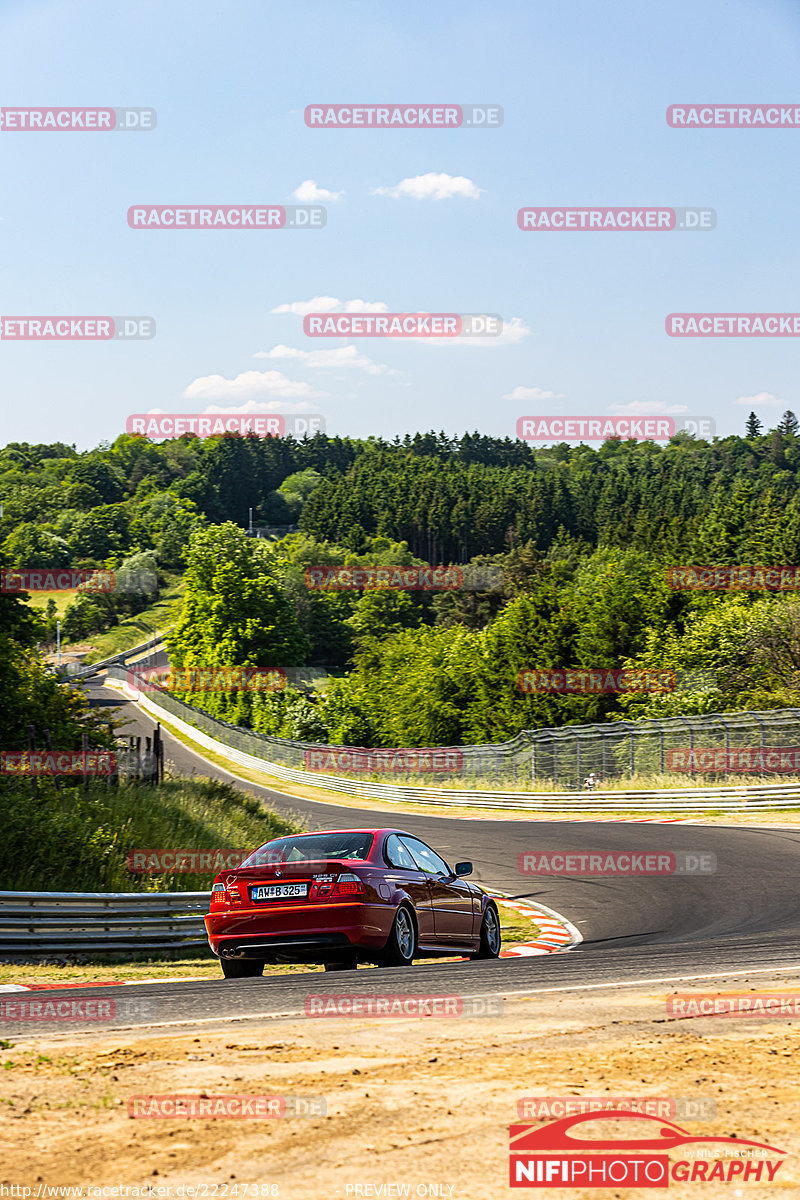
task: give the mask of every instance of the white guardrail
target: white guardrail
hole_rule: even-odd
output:
[[[399,785],[361,780],[292,768],[250,755],[215,739],[162,708],[150,698],[108,678],[105,686],[115,686],[135,699],[138,704],[164,725],[170,726],[202,747],[234,763],[285,781],[365,799],[471,809],[501,809],[542,813],[553,812],[573,812],[587,815],[612,811],[631,811],[641,815],[686,814],[712,810],[728,813],[758,810],[778,810],[800,808],[800,784],[773,784],[637,791],[550,792],[457,789]]]
[[[0,891],[0,956],[18,956],[26,959],[55,957],[63,953],[73,954],[120,953],[194,949],[208,946],[202,915],[208,911],[210,892],[156,893],[81,893]]]

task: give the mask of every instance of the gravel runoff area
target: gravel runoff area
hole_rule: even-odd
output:
[[[64,1195],[44,1188],[76,1187],[75,1197],[112,1196],[93,1189],[123,1187],[116,1195],[178,1197],[271,1195],[286,1200],[350,1197],[444,1196],[456,1200],[490,1200],[521,1194],[508,1188],[508,1126],[521,1120],[538,1124],[527,1098],[650,1097],[656,1111],[697,1136],[729,1136],[767,1143],[787,1152],[773,1183],[669,1183],[673,1197],[796,1197],[800,1192],[800,1033],[797,1020],[782,1018],[677,1018],[668,1015],[666,999],[673,986],[638,985],[559,989],[540,994],[485,1000],[492,1015],[461,1017],[280,1019],[121,1033],[55,1034],[51,1024],[33,1039],[2,1045],[0,1098],[3,1150],[0,1183],[30,1189],[29,1197]],[[278,1119],[189,1119],[128,1116],[132,1096],[176,1093],[201,1097],[254,1095],[301,1097],[294,1114]],[[712,981],[713,992],[800,990],[800,978],[759,976]],[[577,1188],[558,1195],[635,1197],[641,1190]],[[690,1147],[672,1153],[673,1158],[700,1153]],[[23,1190],[1,1193],[26,1199]]]

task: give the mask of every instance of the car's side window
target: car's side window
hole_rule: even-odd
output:
[[[413,870],[419,869],[409,851],[395,834],[391,834],[387,838],[384,850],[385,859],[391,866],[402,869]]]
[[[447,876],[452,874],[446,862],[429,847],[417,838],[405,837],[404,843],[412,854],[418,868],[428,874],[441,874]]]

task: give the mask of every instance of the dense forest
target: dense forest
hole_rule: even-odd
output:
[[[83,454],[66,445],[9,444],[0,453],[0,558],[4,567],[100,566],[156,581],[166,571],[185,575],[184,607],[170,645],[175,666],[322,666],[334,676],[323,694],[290,689],[277,695],[210,694],[185,697],[224,718],[282,736],[363,745],[423,745],[504,740],[522,728],[669,713],[793,706],[800,677],[800,606],[791,593],[679,591],[668,586],[667,567],[685,564],[800,564],[800,438],[795,417],[790,413],[765,434],[751,415],[745,436],[703,442],[681,433],[666,444],[608,441],[598,448],[563,444],[544,449],[508,439],[427,433],[390,442],[318,436],[303,440],[226,436],[202,440],[189,435],[159,444],[129,434]],[[501,585],[488,590],[399,591],[374,588],[325,592],[307,588],[303,572],[311,565],[427,564],[490,564],[501,571]],[[520,670],[559,667],[647,667],[701,672],[702,686],[680,688],[671,694],[527,695],[516,684]],[[64,616],[64,634],[73,640],[90,636],[152,601],[151,590],[133,587],[110,596],[78,594]],[[1,598],[0,635],[15,647],[14,671],[35,671],[32,645],[52,635],[53,612],[36,615],[16,600]],[[248,538],[249,510],[255,525],[280,530],[283,536]]]

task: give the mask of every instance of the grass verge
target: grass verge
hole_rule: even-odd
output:
[[[189,891],[209,889],[213,877],[207,873],[130,873],[126,860],[130,851],[161,848],[202,850],[254,848],[273,837],[300,829],[301,825],[265,808],[262,802],[227,783],[195,777],[163,780],[157,787],[134,783],[112,787],[101,781],[92,782],[85,797],[80,786],[63,784],[58,792],[52,780],[40,778],[37,797],[31,796],[28,780],[5,781],[0,809],[0,875],[5,890],[94,891]]]
[[[117,625],[106,631],[92,636],[91,641],[92,648],[83,661],[90,664],[128,649],[146,640],[159,630],[165,630],[176,621],[180,611],[184,587],[181,575],[168,575],[166,585],[161,591],[158,601],[134,616],[123,618]]]

